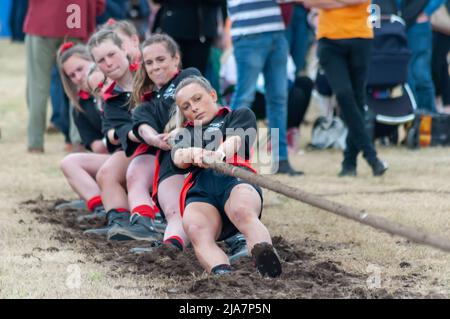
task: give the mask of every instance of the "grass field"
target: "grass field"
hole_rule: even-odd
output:
[[[27,110],[25,102],[25,57],[23,45],[1,40],[0,45],[0,64],[2,68],[0,75],[0,155],[0,298],[91,298],[132,297],[167,298],[171,296],[163,288],[175,282],[168,276],[138,276],[130,272],[113,275],[108,263],[96,262],[75,244],[59,242],[54,235],[62,226],[38,221],[31,210],[19,204],[27,200],[36,200],[41,195],[48,200],[75,198],[58,167],[59,162],[64,156],[62,135],[46,135],[45,155],[31,155],[26,152],[26,132]],[[415,294],[450,297],[450,256],[432,248],[412,244],[401,238],[392,236],[267,191],[263,219],[273,236],[280,236],[300,249],[305,240],[320,242],[322,246],[330,245],[334,249],[314,249],[315,258],[319,261],[332,261],[345,271],[367,279],[369,290],[372,284],[389,292],[407,291]],[[413,151],[400,147],[379,149],[381,157],[390,163],[390,169],[384,178],[373,178],[368,166],[361,160],[357,178],[337,178],[341,154],[336,151],[309,151],[291,158],[295,166],[305,171],[307,176],[298,178],[276,177],[284,182],[310,192],[425,231],[450,238],[450,160],[448,148],[432,148]],[[74,264],[79,272],[82,284],[74,289],[70,284]],[[303,132],[310,131],[311,127],[302,127]],[[280,292],[272,297],[284,297]],[[308,138],[302,138],[304,145]]]

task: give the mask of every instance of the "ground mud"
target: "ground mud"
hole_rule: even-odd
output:
[[[46,200],[42,197],[24,202],[21,206],[33,213],[39,223],[49,223],[54,225],[54,232],[51,237],[59,242],[85,254],[90,261],[104,265],[110,269],[109,276],[117,278],[126,274],[136,276],[136,287],[127,287],[116,285],[115,289],[125,289],[130,288],[141,289],[144,293],[147,287],[140,285],[142,276],[167,280],[167,284],[158,289],[162,298],[363,298],[404,298],[427,297],[407,290],[404,286],[396,292],[389,292],[384,289],[369,289],[367,283],[367,275],[346,272],[338,261],[319,259],[315,253],[342,249],[339,244],[331,245],[308,239],[302,242],[290,242],[281,237],[273,237],[273,243],[282,260],[283,274],[277,279],[262,278],[256,271],[250,258],[242,258],[234,266],[236,270],[232,275],[212,276],[205,274],[197,261],[191,248],[182,254],[166,247],[157,248],[153,252],[139,255],[129,252],[130,248],[150,245],[146,242],[111,242],[101,237],[83,235],[84,230],[101,226],[102,221],[76,222],[81,211],[71,210],[58,211],[53,208],[64,200]],[[55,251],[62,248],[53,247],[47,248],[36,247],[33,251],[51,250]],[[408,280],[419,280],[416,278],[408,278]]]

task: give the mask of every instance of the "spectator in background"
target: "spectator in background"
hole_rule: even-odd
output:
[[[276,1],[258,0],[250,2],[243,0],[228,0],[229,15],[232,22],[231,34],[237,66],[237,79],[236,88],[232,99],[231,106],[234,110],[245,107],[250,108],[254,100],[258,75],[262,72],[265,79],[265,91],[268,122],[270,128],[279,130],[278,139],[272,139],[272,154],[274,165],[279,173],[294,175],[304,174],[296,171],[289,165],[286,135],[287,115],[287,97],[288,93],[287,82],[287,73],[288,45],[285,35],[285,29],[280,8]]]
[[[288,149],[290,153],[297,153],[299,149],[300,130],[299,127],[303,120],[310,102],[312,80],[307,77],[305,73],[306,65],[306,59],[311,43],[311,38],[312,32],[309,26],[308,19],[308,11],[301,3],[296,3],[292,0],[283,1],[281,6],[286,28],[286,35],[289,45],[289,51],[296,68],[295,73],[296,81],[294,86],[289,88],[288,105],[288,116],[287,137]]]
[[[435,90],[431,73],[431,67],[432,47],[433,39],[430,18],[434,12],[445,0],[396,0],[400,12],[402,17],[405,21],[407,26],[407,33],[409,46],[412,52],[412,56],[409,68],[408,82],[413,92],[417,102],[418,108],[432,112],[436,112],[435,97]]]
[[[211,46],[218,34],[219,22],[219,18],[222,6],[225,0],[205,0],[201,1],[191,0],[152,0],[156,4],[160,4],[158,25],[154,26],[155,31],[166,33],[172,37],[177,42],[180,47],[182,55],[182,62],[183,68],[195,67],[204,75],[206,70]]]
[[[318,52],[320,64],[324,71],[327,79],[332,90],[335,94],[344,120],[349,130],[342,165],[342,169],[338,176],[356,176],[357,156],[361,150],[364,157],[372,169],[374,176],[382,176],[387,169],[387,165],[378,158],[375,148],[365,128],[364,119],[365,112],[364,108],[367,76],[373,35],[373,31],[368,22],[369,14],[367,10],[372,1],[366,0],[304,0],[303,3],[308,7],[319,8],[317,35],[319,42]]]
[[[123,20],[127,19],[131,21],[135,26],[141,40],[145,39],[145,35],[149,28],[149,24],[150,8],[149,0],[106,0],[106,5],[104,13],[96,18],[97,25],[101,25],[106,23],[110,19],[119,20]]]
[[[56,63],[52,66],[51,75],[50,92],[50,96],[52,108],[52,113],[49,126],[47,128],[47,133],[52,133],[56,131],[59,131],[65,136],[66,150],[70,151],[72,147],[72,141],[70,135],[70,107],[68,99],[66,95],[60,78],[58,69]]]
[[[97,25],[100,25],[106,23],[109,19],[122,20],[127,18],[127,14],[128,4],[129,0],[106,0],[105,9],[102,14],[97,17],[96,20]]]
[[[9,22],[11,33],[11,37],[12,41],[20,41],[20,42],[24,41],[25,35],[23,31],[23,24],[27,11],[28,4],[28,0],[13,0],[12,5],[10,13]]]
[[[89,36],[95,29],[96,23],[95,18],[104,10],[105,0],[62,0],[58,1],[48,0],[29,0],[29,6],[24,24],[26,56],[27,62],[26,72],[27,78],[27,103],[29,112],[28,127],[28,151],[32,153],[44,153],[44,133],[46,124],[47,104],[49,93],[52,67],[55,62],[57,49],[67,37],[83,40],[87,40]]]
[[[307,19],[308,11],[301,3],[290,3],[283,6],[291,6],[291,12],[286,21],[286,35],[289,45],[290,52],[296,67],[296,74],[297,76],[306,69],[306,58],[311,42],[311,31]]]
[[[436,108],[443,113],[450,114],[450,87],[449,66],[447,58],[450,50],[450,25],[448,25],[448,32],[444,33],[444,30],[440,31],[433,31],[433,43],[432,66],[432,75],[439,103]],[[450,12],[450,0],[447,0],[445,5],[447,9],[447,12]]]
[[[150,10],[149,0],[129,0],[129,5],[127,17],[130,19],[135,26],[139,36],[139,37],[142,42],[145,38],[149,30],[149,20],[151,12]]]

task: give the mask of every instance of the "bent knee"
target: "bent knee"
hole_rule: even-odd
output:
[[[199,244],[210,237],[208,230],[206,227],[194,222],[187,222],[183,221],[183,227],[191,242],[194,246],[198,245]]]
[[[98,171],[96,175],[96,180],[99,185],[106,185],[106,184],[111,182],[112,180],[111,176],[113,172],[107,167],[101,167]]]
[[[253,221],[258,218],[259,213],[260,212],[255,209],[253,209],[243,205],[237,204],[237,205],[231,208],[230,214],[230,218],[234,223],[241,224],[249,223]]]
[[[75,168],[80,166],[77,161],[76,154],[70,154],[66,156],[60,161],[60,168],[63,172],[66,175],[70,174]]]
[[[126,180],[127,188],[132,188],[141,186],[150,189],[151,183],[152,182],[151,178],[147,178],[147,176],[142,174],[138,169],[128,169],[126,175]]]

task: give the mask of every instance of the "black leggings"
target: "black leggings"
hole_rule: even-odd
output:
[[[199,41],[201,40],[195,40],[175,39],[178,44],[179,45],[182,57],[182,64],[183,68],[193,67],[198,69],[204,76],[207,66],[209,60],[209,56],[212,43],[212,41],[208,39],[204,42]]]
[[[287,129],[296,127],[298,128],[303,121],[310,102],[312,89],[314,84],[313,84],[312,80],[305,76],[301,76],[296,79],[294,84],[292,88],[290,89],[288,99],[288,112]],[[256,115],[257,119],[266,119],[265,98],[262,93],[257,92],[254,101],[252,105],[252,109]]]
[[[436,96],[442,96],[443,104],[446,105],[450,105],[450,79],[448,70],[449,66],[447,61],[447,57],[450,49],[450,36],[442,34],[443,33],[433,32],[433,45],[432,66],[432,70],[433,80],[436,90]]]
[[[359,151],[362,151],[365,158],[371,165],[377,160],[377,154],[374,146],[365,127],[365,123],[364,119],[365,113],[364,108],[365,104],[366,84],[371,51],[372,41],[369,39],[355,39],[333,40],[324,38],[319,40],[319,44],[318,53],[321,66],[325,73],[327,79],[332,90],[335,94],[339,105],[342,117],[348,128],[347,146],[344,152],[344,160],[343,165],[349,167],[356,167],[356,162]]]

